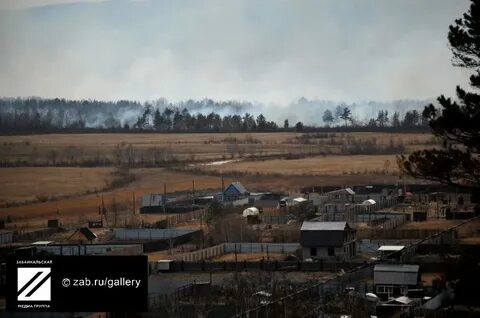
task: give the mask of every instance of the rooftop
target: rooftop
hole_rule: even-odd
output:
[[[356,193],[350,188],[345,188],[343,189],[336,190],[332,191],[326,193],[330,195],[335,194],[344,194],[353,195]]]
[[[244,186],[239,182],[237,181],[238,182],[233,182],[225,189],[227,189],[232,186],[233,187],[239,192],[239,193],[244,194],[248,192]]]
[[[384,245],[379,248],[378,247],[378,251],[401,251],[401,250],[406,247],[402,245]]]
[[[348,226],[346,222],[326,222],[308,221],[304,221],[301,228],[301,231],[308,231],[312,230],[317,231],[342,231]]]
[[[54,242],[52,241],[37,241],[31,244],[32,245],[48,245]]]
[[[374,270],[376,272],[402,272],[407,273],[405,272],[415,273],[419,271],[419,265],[415,265],[395,264],[379,264],[375,265]]]

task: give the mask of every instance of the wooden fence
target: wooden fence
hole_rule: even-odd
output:
[[[225,244],[220,244],[214,246],[187,253],[180,255],[176,257],[176,260],[181,261],[188,261],[192,262],[199,261],[211,258],[220,256],[224,254],[225,254]]]
[[[179,214],[171,215],[167,217],[168,226],[173,226],[182,223],[190,222],[194,220],[204,220],[206,216],[206,212],[203,208],[202,210],[200,210]]]

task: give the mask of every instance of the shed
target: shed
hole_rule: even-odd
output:
[[[378,250],[382,259],[388,259],[400,261],[402,259],[402,255],[401,251],[406,247],[402,245],[384,245],[380,247],[379,246]]]
[[[164,199],[162,194],[147,194],[142,197],[142,207],[159,206],[163,206]]]

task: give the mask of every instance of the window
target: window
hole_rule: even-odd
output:
[[[310,248],[310,256],[317,256],[317,249],[315,248]]]
[[[403,295],[407,295],[408,291],[408,288],[406,286],[402,286],[400,290],[400,293]]]
[[[328,250],[328,256],[335,256],[335,249],[333,247],[329,247]]]
[[[390,295],[394,294],[393,293],[393,287],[392,286],[388,286],[387,289],[387,293]]]
[[[386,289],[385,286],[376,286],[376,290],[378,294],[382,294],[386,293]]]

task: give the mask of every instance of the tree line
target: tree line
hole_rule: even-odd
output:
[[[237,113],[253,108],[253,104],[237,102],[217,102],[207,99],[199,102],[190,100],[174,104],[161,100],[151,103],[146,103],[124,100],[109,102],[90,100],[74,101],[62,99],[40,99],[36,98],[18,99],[5,99],[0,99],[0,134],[28,133],[75,132],[254,132],[340,130],[351,131],[358,130],[362,131],[371,130],[376,131],[389,130],[420,130],[429,128],[427,123],[419,112],[415,110],[408,110],[401,119],[399,112],[394,112],[391,118],[388,110],[380,110],[377,116],[366,121],[357,120],[349,107],[342,104],[331,110],[327,109],[319,120],[323,122],[323,126],[309,126],[300,121],[291,122],[286,118],[281,126],[269,119],[263,114],[254,115],[248,112],[241,115]]]

